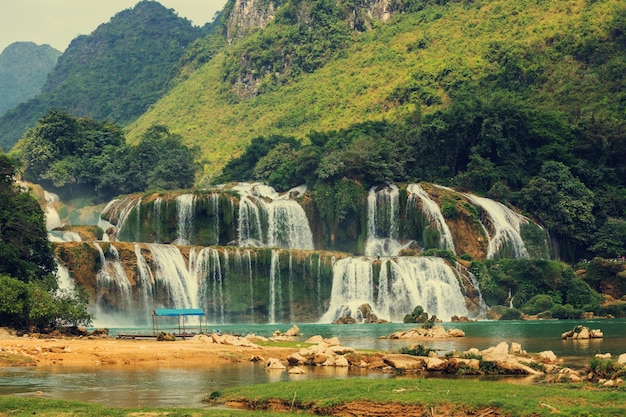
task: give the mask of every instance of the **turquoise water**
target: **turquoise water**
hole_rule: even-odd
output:
[[[40,390],[45,397],[86,401],[114,406],[205,407],[201,399],[212,392],[226,387],[259,383],[318,378],[393,378],[397,376],[360,370],[320,367],[308,368],[308,374],[291,376],[284,372],[268,372],[263,365],[245,362],[226,365],[218,369],[206,367],[201,363],[191,363],[189,367],[154,369],[119,368],[109,369],[101,367],[78,368],[68,367],[0,368],[0,395],[15,395],[34,396]],[[443,323],[445,328],[459,328],[465,331],[467,337],[441,340],[434,339],[418,342],[425,346],[437,350],[442,354],[453,350],[462,351],[473,347],[484,349],[503,341],[520,343],[527,352],[551,350],[567,364],[581,368],[594,354],[610,352],[614,356],[626,352],[626,319],[598,320],[558,321]],[[398,323],[375,325],[363,324],[353,325],[297,324],[302,333],[301,340],[317,334],[327,337],[337,336],[343,345],[363,349],[377,349],[396,351],[411,343],[406,340],[380,339],[396,331],[409,329],[416,326]],[[264,325],[219,325],[220,332],[244,335],[251,333],[268,337],[276,330],[287,331],[291,324],[268,324]],[[561,334],[580,324],[604,331],[604,339],[585,341],[562,341]],[[151,333],[151,328],[137,329],[110,329],[112,337],[118,333],[134,332]],[[524,378],[513,378],[512,381],[520,381]]]

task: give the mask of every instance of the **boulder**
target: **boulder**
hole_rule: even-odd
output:
[[[290,337],[294,337],[299,335],[300,334],[300,330],[298,326],[297,325],[293,325],[284,335]]]
[[[336,358],[335,362],[335,366],[338,367],[349,367],[349,363],[347,359],[345,357],[341,356],[340,356]]]
[[[556,363],[558,360],[556,355],[551,351],[543,351],[539,353],[539,358],[540,358],[542,362],[552,363]]]
[[[478,371],[480,367],[480,362],[478,359],[474,359],[460,358],[454,357],[449,359],[448,358],[447,366],[446,370],[450,373],[456,373],[460,369],[464,367],[473,369]]]
[[[340,342],[338,338],[336,337],[331,337],[333,338],[324,339],[324,343],[325,343],[329,346],[339,346],[340,344]]]
[[[624,353],[620,355],[619,356],[617,360],[617,361],[619,364],[626,365],[626,353]]]
[[[307,362],[307,359],[298,353],[292,353],[287,359],[290,365],[301,365]]]
[[[326,354],[339,355],[344,355],[348,353],[351,353],[355,351],[355,349],[351,347],[339,346],[330,346],[325,352]]]
[[[323,337],[320,335],[315,335],[306,340],[305,343],[316,344],[320,344],[318,343],[323,342]]]
[[[403,354],[390,354],[384,356],[382,358],[385,363],[396,369],[400,370],[413,371],[420,370],[424,367],[425,361],[428,358],[422,357],[414,356]]]
[[[587,327],[581,325],[577,325],[572,331],[565,332],[561,334],[562,339],[583,340],[595,338],[603,338],[603,332],[599,329],[594,329],[592,330]]]
[[[426,369],[429,371],[442,371],[446,369],[447,367],[447,361],[441,359],[436,357],[428,357],[425,362],[426,364]]]
[[[300,374],[305,374],[306,372],[303,368],[296,366],[294,367],[293,367],[288,370],[288,374],[294,375],[293,374],[297,375]]]
[[[280,359],[274,358],[269,358],[266,364],[266,369],[276,369],[281,370],[286,369],[286,366],[281,363]]]

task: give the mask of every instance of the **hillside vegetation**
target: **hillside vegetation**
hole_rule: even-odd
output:
[[[348,40],[341,30],[327,31],[332,46],[341,43],[341,48],[308,49],[313,67],[300,64],[295,72],[294,55],[303,54],[301,50],[286,49],[284,45],[305,23],[286,18],[290,6],[299,6],[308,2],[285,2],[272,23],[232,46],[226,48],[175,88],[128,128],[131,142],[152,124],[163,124],[204,150],[204,179],[215,176],[231,157],[240,154],[254,136],[278,134],[304,139],[309,132],[341,129],[366,121],[403,122],[414,113],[431,114],[462,102],[473,108],[475,99],[487,99],[499,92],[506,93],[513,101],[549,113],[560,123],[572,125],[592,119],[613,132],[621,127],[625,106],[622,74],[626,68],[624,27],[626,7],[618,0],[594,1],[511,1],[437,2],[415,1],[393,2],[398,11],[390,23],[372,22],[373,28],[364,32],[350,31]],[[349,2],[311,2],[336,11],[318,30],[335,26],[349,15]],[[258,88],[256,94],[241,97],[236,71],[252,73]]]
[[[37,45],[31,42],[15,42],[5,48],[0,55],[0,115],[19,104],[32,98],[39,93],[46,81],[46,77],[56,64],[61,52],[48,45]]]
[[[171,10],[154,1],[141,1],[134,8],[121,11],[108,22],[101,25],[90,35],[81,35],[74,39],[60,58],[56,66],[49,76],[41,94],[5,114],[0,120],[0,146],[8,151],[27,130],[35,125],[36,121],[53,109],[62,109],[76,116],[86,116],[125,125],[139,116],[167,90],[168,84],[186,47],[203,33],[200,28],[192,26],[190,21],[179,17]]]

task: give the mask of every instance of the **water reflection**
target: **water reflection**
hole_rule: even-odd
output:
[[[68,367],[0,368],[0,394],[35,395],[39,390],[47,397],[91,402],[121,407],[140,406],[179,407],[205,407],[201,399],[213,392],[227,387],[292,380],[296,381],[325,378],[404,378],[408,377],[356,369],[325,367],[306,367],[307,374],[290,376],[286,371],[268,372],[263,364],[243,362],[226,365],[218,368],[197,366],[170,368],[108,368],[104,367],[78,368]],[[626,319],[613,320],[513,322],[443,323],[446,328],[461,328],[468,335],[463,338],[426,340],[418,342],[442,353],[467,350],[472,347],[483,349],[496,345],[501,341],[521,343],[523,349],[529,352],[551,350],[568,365],[580,367],[597,353],[610,353],[615,356],[626,352]],[[398,330],[407,330],[416,326],[397,323],[378,325],[338,325],[298,324],[303,334],[302,340],[317,334],[327,337],[337,336],[343,345],[363,349],[396,351],[412,342],[405,340],[380,339]],[[276,330],[287,331],[291,324],[278,325],[220,325],[222,332],[237,334],[253,333],[268,337]],[[571,330],[577,323],[604,331],[604,339],[576,341],[565,341],[560,338],[561,333]],[[480,377],[515,383],[528,383],[526,377]],[[127,329],[112,329],[112,333],[129,331]],[[408,376],[414,378],[424,376]]]

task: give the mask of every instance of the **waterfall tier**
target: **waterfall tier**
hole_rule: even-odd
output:
[[[114,323],[118,326],[148,325],[154,308],[203,308],[212,323],[330,322],[347,315],[355,316],[359,305],[369,304],[381,319],[398,322],[417,305],[421,305],[431,313],[448,320],[452,315],[475,316],[479,311],[468,311],[466,305],[470,305],[461,277],[442,258],[426,257],[406,257],[390,258],[380,261],[374,258],[354,257],[339,253],[258,248],[229,248],[195,247],[140,243],[73,242],[57,244],[56,257],[65,261],[61,265],[77,283],[88,290],[92,296],[90,303],[98,326]]]
[[[370,189],[360,201],[358,197],[350,202],[351,214],[335,205],[323,206],[316,192],[311,192],[302,187],[280,194],[267,185],[242,183],[231,187],[185,194],[169,193],[131,195],[110,203],[101,216],[113,226],[114,238],[119,241],[158,243],[173,243],[187,245],[257,247],[339,251],[368,256],[397,256],[407,250],[412,252],[433,249],[447,250],[457,255],[468,254],[475,259],[507,257],[528,257],[549,258],[550,252],[548,234],[532,221],[500,203],[484,198],[428,184],[389,185]]]

